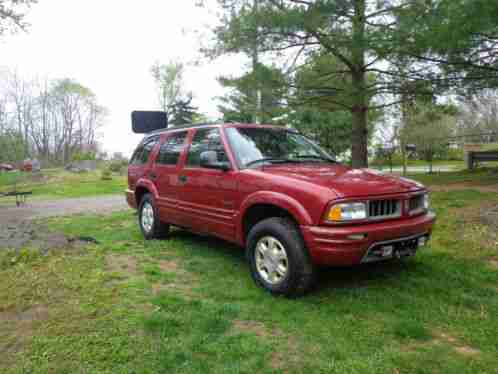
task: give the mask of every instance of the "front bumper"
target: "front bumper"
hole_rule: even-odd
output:
[[[127,189],[125,192],[126,199],[129,206],[134,209],[137,209],[137,205],[136,198],[134,191]]]
[[[411,244],[413,240],[423,237],[427,240],[431,235],[436,216],[432,211],[420,216],[376,223],[372,223],[353,226],[302,226],[301,228],[305,242],[312,258],[313,263],[320,265],[347,266],[384,259],[391,258],[400,253],[413,254]],[[394,249],[393,254],[384,258],[376,258],[373,254],[381,245],[393,245]],[[400,245],[406,247],[407,251],[397,252]]]

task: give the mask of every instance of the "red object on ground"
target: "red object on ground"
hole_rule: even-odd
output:
[[[0,165],[0,171],[10,171],[15,170],[15,167],[13,165],[5,163],[1,164]]]
[[[159,225],[169,224],[186,228],[195,232],[213,235],[246,247],[255,281],[272,292],[290,294],[295,277],[312,275],[312,265],[332,265],[345,266],[411,256],[429,240],[436,215],[429,210],[427,190],[423,185],[408,179],[385,175],[369,169],[353,169],[333,161],[324,151],[293,130],[273,126],[226,124],[173,128],[147,135],[135,151],[128,169],[128,187],[126,198],[131,207],[139,209],[139,223],[146,239],[153,238]],[[263,242],[267,237],[279,239],[273,257],[264,255],[266,245],[276,241]]]
[[[32,172],[33,170],[33,164],[31,160],[25,160],[22,165],[21,170],[25,172]]]

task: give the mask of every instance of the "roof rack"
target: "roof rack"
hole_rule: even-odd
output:
[[[235,122],[228,121],[226,122],[210,122],[200,123],[190,124],[171,126],[171,127],[155,130],[146,134],[146,137],[163,133],[176,130],[187,129],[200,127],[207,126],[211,126],[216,125],[220,126],[237,123]]]

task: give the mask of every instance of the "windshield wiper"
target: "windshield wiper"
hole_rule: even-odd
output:
[[[334,159],[323,156],[313,155],[297,155],[296,158],[308,158],[312,159],[321,160],[333,163],[338,163]]]
[[[268,162],[275,163],[298,163],[301,161],[290,159],[286,159],[270,157],[266,157],[266,158],[257,159],[249,162],[246,165],[245,163],[245,167],[248,167],[258,163]]]

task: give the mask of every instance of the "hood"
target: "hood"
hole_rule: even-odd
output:
[[[308,164],[290,165],[276,165],[266,166],[259,170],[263,173],[277,175],[330,188],[341,198],[348,197],[359,197],[377,195],[383,195],[416,191],[424,188],[423,185],[415,181],[404,178],[388,175],[384,175],[377,171],[369,169],[352,169],[341,164],[333,165],[313,164]]]

